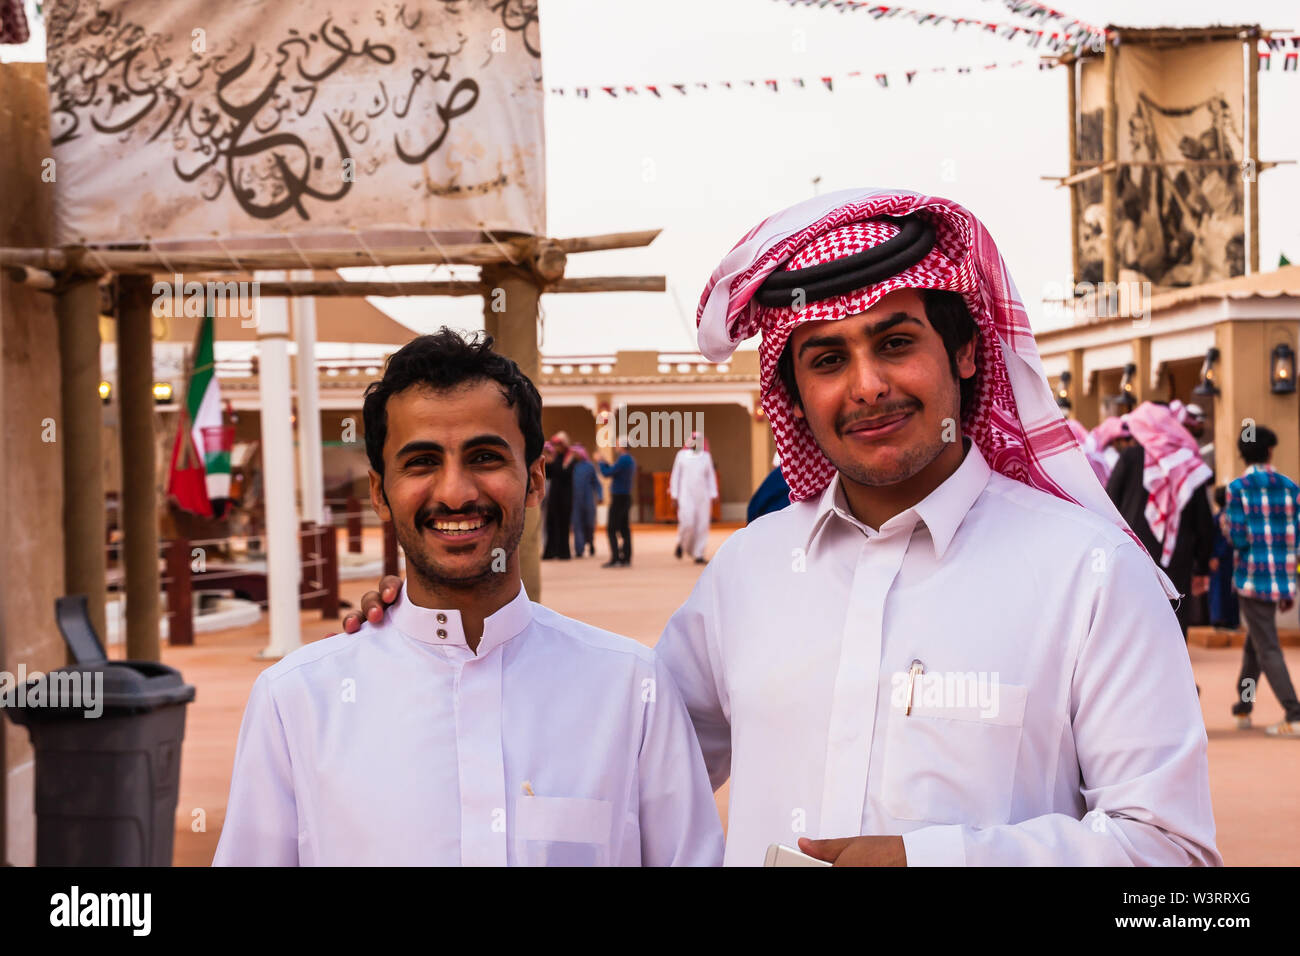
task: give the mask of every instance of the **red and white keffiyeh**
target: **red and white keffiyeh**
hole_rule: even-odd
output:
[[[1193,436],[1179,423],[1177,410],[1150,402],[1144,402],[1124,417],[1132,436],[1144,449],[1143,487],[1149,492],[1144,515],[1154,536],[1162,542],[1161,566],[1169,566],[1176,542],[1181,513],[1195,491],[1213,477],[1213,473],[1200,456],[1199,446]]]
[[[1109,476],[1109,469],[1103,455],[1096,451],[1091,434],[1080,423],[1073,419],[1067,419],[1066,422],[1076,440],[1084,452],[1086,458],[1103,487],[1105,486]]]
[[[1121,416],[1110,416],[1105,419],[1090,433],[1095,447],[1098,452],[1103,452],[1117,437],[1128,436],[1130,432],[1127,424]]]
[[[978,325],[976,399],[963,413],[963,432],[975,442],[993,470],[1099,514],[1136,539],[1111,502],[1062,415],[1044,374],[1023,304],[989,232],[970,212],[951,200],[899,190],[856,189],[814,197],[765,219],[741,239],[713,272],[703,292],[697,314],[699,351],[712,362],[724,361],[744,339],[763,333],[759,349],[762,406],[771,424],[792,501],[805,500],[825,490],[836,470],[819,448],[805,422],[792,414],[790,399],[776,373],[777,362],[793,329],[804,322],[834,320],[867,310],[889,292],[903,288],[951,290],[961,294]],[[936,245],[921,261],[890,278],[849,294],[811,303],[802,309],[765,307],[752,300],[763,281],[778,268],[799,269],[857,253],[894,237],[898,227],[874,220],[917,214],[936,228]],[[1178,594],[1162,573],[1161,582],[1170,598]]]

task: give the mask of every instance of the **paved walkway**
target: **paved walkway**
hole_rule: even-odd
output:
[[[1199,685],[1209,740],[1211,782],[1220,850],[1229,865],[1300,865],[1300,812],[1296,807],[1300,787],[1300,742],[1268,739],[1261,729],[1236,732],[1229,713],[1240,656],[1239,649],[1191,647],[1190,654]],[[175,849],[176,865],[208,865],[215,850],[224,813],[239,724],[250,686],[267,663],[253,657],[268,642],[265,622],[247,628],[198,636],[196,646],[164,649],[164,661],[180,669],[197,688],[197,700],[190,706],[183,754]],[[653,645],[667,619],[690,592],[699,570],[691,561],[672,557],[673,538],[670,529],[637,527],[634,532],[634,566],[629,569],[602,569],[606,542],[600,536],[601,557],[542,564],[547,604],[560,612]],[[1282,717],[1281,708],[1265,686],[1254,711],[1257,729]],[[302,614],[305,641],[337,632],[337,623],[322,621],[318,612]],[[373,584],[344,581],[343,597],[355,601]],[[1300,648],[1285,651],[1292,674],[1300,678]],[[716,528],[711,537],[710,554],[731,530]],[[717,794],[725,818],[726,787]]]

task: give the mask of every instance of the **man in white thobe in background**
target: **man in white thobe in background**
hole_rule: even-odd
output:
[[[514,363],[490,350],[491,339],[474,343],[447,329],[414,340],[390,358],[383,379],[368,388],[364,408],[372,503],[383,520],[393,522],[407,559],[408,577],[387,612],[371,615],[358,638],[347,632],[300,648],[263,672],[254,684],[241,728],[227,809],[215,865],[717,865],[723,852],[720,821],[687,712],[663,665],[647,646],[567,618],[529,600],[520,580],[518,551],[527,508],[538,506],[544,487],[540,396]]]
[[[681,558],[684,552],[690,554],[699,565],[707,562],[704,556],[709,531],[712,503],[719,495],[716,474],[711,456],[700,433],[692,432],[688,446],[679,451],[675,459],[670,478],[670,494],[677,506],[678,526],[676,557]]]

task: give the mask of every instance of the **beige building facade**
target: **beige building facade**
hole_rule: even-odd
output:
[[[1300,266],[1286,266],[1270,271],[1152,295],[1142,309],[1128,309],[1128,315],[1081,319],[1066,327],[1035,333],[1045,371],[1054,388],[1064,392],[1071,405],[1070,414],[1088,429],[1096,426],[1105,416],[1124,409],[1116,399],[1127,393],[1137,402],[1145,400],[1197,402],[1211,419],[1217,484],[1227,483],[1245,468],[1235,446],[1244,423],[1253,422],[1273,429],[1280,438],[1273,463],[1282,472],[1300,481],[1300,395],[1291,381],[1288,391],[1274,388],[1274,354],[1296,353],[1300,337]],[[1195,394],[1206,367],[1217,394]]]

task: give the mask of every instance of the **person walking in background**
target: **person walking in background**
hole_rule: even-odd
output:
[[[1214,501],[1217,509],[1214,530],[1214,546],[1210,564],[1211,582],[1208,598],[1210,624],[1217,629],[1236,630],[1239,626],[1239,607],[1233,583],[1234,573],[1234,559],[1232,546],[1221,527],[1226,507],[1226,486],[1219,486],[1214,489]]]
[[[1251,727],[1251,713],[1261,670],[1284,709],[1284,720],[1265,729],[1270,735],[1300,740],[1300,707],[1277,636],[1276,610],[1288,611],[1294,605],[1297,523],[1300,512],[1300,489],[1293,480],[1276,472],[1269,462],[1278,437],[1269,428],[1251,425],[1244,430],[1237,447],[1247,466],[1244,474],[1228,485],[1223,520],[1228,538],[1237,552],[1234,583],[1247,634],[1237,692],[1238,699],[1232,708],[1239,729]]]
[[[631,496],[636,467],[635,459],[626,451],[626,439],[621,436],[617,439],[618,456],[611,462],[599,462],[601,475],[611,479],[609,512],[607,519],[607,532],[612,558],[601,567],[617,567],[630,565],[632,551],[630,521]],[[609,457],[615,458],[612,449]]]
[[[603,502],[603,491],[594,466],[589,459],[588,453],[583,445],[575,443],[572,448],[574,460],[572,468],[573,499],[572,518],[575,557],[583,557],[585,552],[589,550],[591,555],[595,556],[594,539],[597,504]]]
[[[707,543],[711,515],[712,501],[719,496],[716,474],[711,456],[700,433],[692,432],[688,445],[677,453],[670,477],[670,494],[677,506],[678,530],[675,556],[680,559],[685,551],[690,553],[698,564],[707,563],[704,554]]]
[[[555,450],[554,458],[545,466],[549,488],[545,524],[546,533],[543,560],[555,558],[566,560],[571,557],[569,536],[573,502],[572,464],[569,439],[566,432],[558,432],[549,440]]]
[[[1175,611],[1186,641],[1192,604],[1188,597],[1208,590],[1209,563],[1213,545],[1212,516],[1202,487],[1212,478],[1210,469],[1201,461],[1196,443],[1167,407],[1146,401],[1124,417],[1135,444],[1123,449],[1105,488],[1121,515],[1155,560],[1163,567],[1182,597]]]

